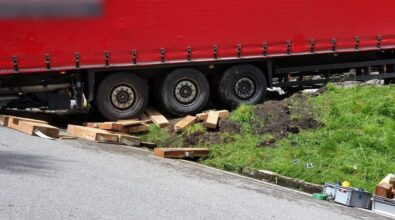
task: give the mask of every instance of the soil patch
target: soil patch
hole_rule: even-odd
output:
[[[314,129],[319,127],[322,125],[314,118],[313,110],[308,101],[306,96],[298,93],[294,95],[288,99],[279,101],[268,101],[263,104],[256,106],[255,111],[256,118],[252,125],[254,134],[269,134],[277,139],[286,136],[290,133],[298,133],[302,129]]]
[[[220,144],[223,140],[221,133],[217,132],[196,132],[190,135],[186,135],[184,138],[184,147],[196,146],[200,145],[215,144]]]
[[[226,119],[223,119],[219,121],[219,131],[222,133],[228,133],[237,134],[241,132],[241,128],[240,124],[231,121]]]
[[[269,135],[262,139],[262,142],[256,144],[259,147],[271,147],[275,146],[275,141],[291,133],[295,134],[300,132],[303,129],[316,129],[323,125],[316,120],[314,114],[307,97],[305,95],[298,93],[286,99],[277,101],[268,101],[260,105],[254,107],[255,118],[252,122],[252,133],[260,135]],[[230,119],[223,119],[219,121],[219,127],[216,131],[196,132],[189,135],[185,135],[183,139],[184,143],[184,147],[203,145],[220,144],[227,141],[226,138],[230,136],[225,134],[237,134],[242,132],[240,124],[229,120]]]
[[[263,104],[255,107],[255,113],[257,120],[254,120],[252,125],[254,133],[259,134],[272,134],[273,136],[280,137],[286,135],[290,119],[290,113],[288,108],[283,101],[268,101]]]

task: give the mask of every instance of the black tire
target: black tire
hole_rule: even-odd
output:
[[[202,111],[207,104],[210,96],[210,88],[209,83],[205,75],[199,71],[195,69],[191,68],[182,68],[172,71],[170,74],[166,75],[161,84],[159,92],[161,93],[159,95],[162,106],[170,113],[177,116],[184,116],[190,114],[195,114]]]
[[[116,73],[102,80],[98,88],[96,95],[96,106],[99,112],[106,118],[113,121],[134,118],[139,116],[144,111],[147,106],[149,97],[147,82],[137,75],[129,73]]]
[[[244,103],[249,104],[255,104],[263,102],[266,95],[267,89],[267,84],[266,79],[262,71],[258,68],[252,65],[248,64],[234,66],[225,71],[221,78],[219,82],[218,90],[219,96],[226,105],[231,108],[237,108],[240,104]]]

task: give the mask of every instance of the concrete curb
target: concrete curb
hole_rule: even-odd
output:
[[[274,172],[269,171],[265,170],[259,170],[251,168],[244,168],[242,171],[242,175],[259,180],[272,183],[281,186],[295,189],[304,192],[311,194],[318,193],[323,191],[323,186],[321,185],[306,182],[302,180],[292,178],[284,176],[281,175]]]

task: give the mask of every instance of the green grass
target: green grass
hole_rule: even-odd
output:
[[[182,135],[178,135],[174,133],[169,132],[167,129],[163,129],[154,124],[151,124],[149,128],[149,132],[141,136],[140,137],[142,141],[144,141],[156,143],[157,146],[162,147],[170,147],[177,148],[182,147],[183,143]]]
[[[244,131],[241,135],[234,135],[233,141],[211,146],[212,151],[210,157],[203,163],[234,172],[240,172],[243,167],[250,167],[260,169],[267,169],[288,176],[319,184],[347,180],[351,182],[352,186],[372,191],[378,182],[389,173],[395,172],[395,86],[380,87],[368,86],[349,88],[340,88],[330,85],[328,91],[319,97],[310,97],[309,101],[313,107],[314,113],[324,125],[321,129],[304,131],[295,135],[291,135],[278,141],[276,147],[262,148],[257,148],[256,144],[265,138],[251,134],[247,127],[254,117],[252,107],[243,105],[231,115],[231,119],[241,123]],[[312,164],[313,168],[307,168],[305,164]]]
[[[327,182],[350,181],[352,186],[372,191],[377,183],[389,173],[395,172],[395,86],[380,87],[370,86],[360,86],[347,89],[329,85],[328,91],[319,96],[312,96],[307,100],[312,108],[304,108],[307,112],[296,111],[291,116],[291,120],[298,121],[307,114],[314,117],[324,125],[317,130],[305,130],[298,134],[292,134],[277,141],[275,146],[265,147],[257,147],[257,143],[270,140],[274,137],[269,134],[257,135],[252,132],[252,123],[265,125],[254,115],[254,107],[249,105],[242,105],[231,114],[230,120],[239,123],[242,129],[241,134],[221,133],[223,142],[219,144],[201,143],[200,147],[208,146],[211,150],[210,156],[201,162],[208,165],[234,172],[241,172],[243,168],[267,169],[288,176],[319,184]],[[198,123],[179,134],[171,133],[165,129],[161,129],[154,125],[150,126],[149,132],[141,137],[143,141],[155,142],[159,147],[183,147],[183,138],[197,133],[207,132],[202,123]],[[292,98],[286,101],[291,108],[305,107],[307,102]]]
[[[255,146],[260,140],[260,138],[254,135],[247,133],[243,133],[245,134],[233,135],[233,141],[221,144],[213,145],[209,147],[211,151],[208,159],[202,162],[211,166],[212,166],[229,171],[236,172],[241,172],[242,169],[246,167],[260,167],[262,164],[262,159],[264,155],[262,151]]]
[[[245,133],[250,133],[251,131],[251,122],[255,119],[254,108],[252,105],[245,104],[241,104],[235,111],[233,111],[230,117],[230,119],[231,121],[239,123],[241,126],[242,131]]]
[[[154,124],[151,124],[149,127],[149,131],[145,134],[141,136],[141,138],[143,141],[147,141],[155,143],[159,146],[162,146],[165,142],[170,136],[170,133]]]

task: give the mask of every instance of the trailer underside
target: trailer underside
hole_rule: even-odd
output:
[[[180,116],[194,113],[205,108],[210,100],[217,105],[233,108],[242,103],[255,104],[264,101],[267,88],[279,87],[285,90],[292,88],[302,89],[322,86],[331,81],[364,81],[372,79],[381,79],[388,83],[395,78],[395,58],[392,50],[381,50],[375,51],[343,53],[317,54],[271,58],[251,58],[200,62],[196,63],[192,62],[178,64],[170,62],[159,65],[110,66],[86,70],[54,71],[26,74],[13,74],[0,77],[0,103],[11,108],[21,108],[36,107],[48,109],[71,109],[70,101],[73,100],[74,108],[82,109],[85,103],[93,103],[105,117],[111,119],[119,119],[135,117],[147,106],[148,102],[154,103],[159,102],[161,106],[171,114]],[[107,101],[108,106],[102,106]]]

